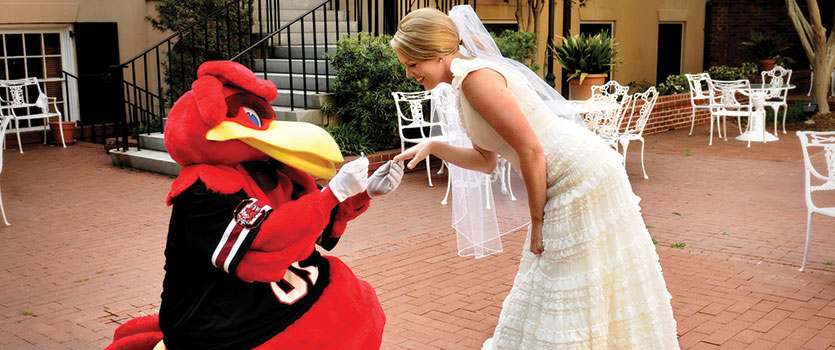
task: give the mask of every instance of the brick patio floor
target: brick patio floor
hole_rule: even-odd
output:
[[[646,165],[650,180],[640,177],[640,146],[631,145],[627,168],[635,192],[642,197],[643,215],[657,246],[673,305],[682,349],[835,349],[835,219],[816,217],[807,272],[799,273],[806,224],[800,146],[793,131],[770,144],[754,143],[750,149],[738,141],[716,141],[707,147],[708,128],[701,125],[689,138],[685,129],[647,136]],[[13,149],[6,150],[2,178],[3,200],[11,226],[0,228],[0,349],[100,349],[109,344],[114,329],[129,318],[157,312],[161,288],[164,244],[170,210],[163,202],[172,178],[113,166],[100,145],[79,143],[64,149],[55,146],[27,145],[22,155]],[[491,334],[516,271],[523,238],[521,231],[505,237],[505,253],[477,260],[455,256],[455,239],[449,226],[450,209],[439,204],[445,190],[446,175],[434,175],[434,188],[428,188],[425,171],[412,171],[395,193],[374,200],[368,212],[353,222],[333,254],[342,257],[357,275],[373,284],[387,315],[383,349],[476,349]],[[672,243],[685,243],[685,248],[671,248]]]

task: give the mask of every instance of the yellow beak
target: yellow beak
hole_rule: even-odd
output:
[[[336,172],[334,163],[344,161],[337,144],[327,131],[315,125],[302,122],[278,121],[273,120],[267,130],[252,129],[230,121],[224,121],[206,133],[206,139],[212,141],[224,141],[237,139],[283,163],[314,176],[327,179],[332,178]]]

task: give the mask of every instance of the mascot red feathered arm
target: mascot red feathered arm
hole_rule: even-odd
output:
[[[269,103],[278,92],[270,81],[258,79],[248,68],[228,60],[202,63],[191,91],[183,95],[172,108],[165,129],[165,144],[170,156],[183,167],[168,196],[167,203],[173,206],[165,252],[166,261],[160,314],[133,319],[117,329],[110,349],[379,349],[386,317],[370,284],[358,279],[340,259],[320,255],[315,248],[317,244],[328,250],[333,249],[349,222],[367,209],[371,195],[385,193],[397,187],[402,176],[402,165],[387,164],[368,179],[368,160],[364,157],[343,165],[337,174],[333,163],[344,161],[336,144],[323,128],[307,123],[277,121]],[[320,189],[311,175],[329,180],[328,186]]]

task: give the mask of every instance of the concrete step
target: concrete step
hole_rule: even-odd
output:
[[[326,41],[329,45],[334,44],[340,39],[344,38],[347,35],[353,37],[359,35],[355,32],[346,33],[342,32],[338,34],[335,32],[324,33],[320,32],[314,35],[312,32],[305,32],[304,34],[294,31],[289,34],[289,40],[291,45],[300,45],[304,44],[305,46],[314,45],[324,45]],[[282,32],[269,40],[272,46],[287,46],[288,37],[287,36],[287,32]]]
[[[321,12],[317,12],[315,22],[312,15],[304,16],[304,22],[298,21],[289,26],[291,33],[299,33],[302,29],[307,33],[311,33],[315,30],[317,33],[330,32],[336,33],[338,28],[338,33],[357,32],[358,25],[356,21],[334,20],[323,21]],[[289,22],[289,20],[284,20],[280,21],[280,25],[277,27],[274,22],[268,22],[265,20],[260,22],[256,19],[253,24],[253,33],[259,33],[259,30],[265,33],[277,30],[280,26]],[[282,33],[285,37],[287,33]]]
[[[320,109],[328,95],[326,94],[317,94],[313,92],[305,92],[300,90],[296,90],[291,94],[290,90],[278,89],[278,96],[270,104],[274,106],[282,106],[289,107],[290,105],[291,95],[295,107],[297,109],[305,108],[304,101],[307,100],[307,104],[306,108],[311,109]]]
[[[291,78],[291,74],[285,73],[267,73],[267,79],[273,82],[277,88],[287,90],[291,89],[291,80],[292,82],[292,88],[295,90],[305,90],[316,93],[319,92],[331,91],[333,79],[335,79],[335,75],[327,76],[322,73],[317,76],[312,71],[308,71],[306,76],[300,71],[293,73]],[[259,74],[259,78],[263,78],[263,74]]]
[[[322,43],[317,43],[318,45],[314,47],[311,42],[310,44],[303,47],[298,45],[288,46],[278,46],[272,47],[272,57],[283,59],[281,58],[303,59],[313,59],[315,56],[322,60],[322,57],[325,52],[332,53],[336,53],[336,42],[329,42],[329,44],[326,48]]]
[[[123,151],[116,149],[109,150],[109,153],[113,164],[117,166],[128,167],[151,172],[174,176],[178,175],[182,167],[173,160],[167,152],[148,149]]]
[[[296,108],[293,110],[286,106],[272,106],[272,107],[276,114],[277,120],[286,121],[292,121],[305,122],[321,126],[324,124],[324,120],[323,115],[319,109],[310,109]]]
[[[166,149],[164,145],[164,135],[161,131],[149,134],[143,134],[139,135],[139,144],[140,148],[145,149],[149,149],[159,151],[166,152]]]
[[[336,74],[336,69],[332,66],[328,60],[322,59],[305,59],[307,60],[295,59],[290,60],[286,59],[268,59],[264,60],[260,59],[255,59],[253,70],[259,72],[263,72],[265,66],[267,72],[274,73],[289,73],[291,67],[294,74],[298,74],[302,72],[304,67],[308,73],[315,73],[332,75]],[[263,75],[259,73],[259,79]]]
[[[284,8],[277,11],[273,10],[273,13],[278,12],[278,17],[282,24],[295,19],[307,13],[314,5],[313,5],[302,8]],[[348,16],[344,10],[336,11],[329,9],[323,15],[323,8],[316,9],[317,20],[322,20],[345,21]],[[255,8],[253,12],[257,13],[257,8]],[[309,13],[306,17],[313,17]]]

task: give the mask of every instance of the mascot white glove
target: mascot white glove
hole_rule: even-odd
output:
[[[367,186],[369,161],[367,157],[362,157],[347,163],[343,164],[339,171],[330,181],[328,186],[340,203],[348,198],[353,196],[366,190]]]
[[[367,190],[369,197],[381,196],[390,192],[398,187],[402,179],[404,172],[404,161],[394,163],[390,161],[378,168],[368,180],[368,190]]]

